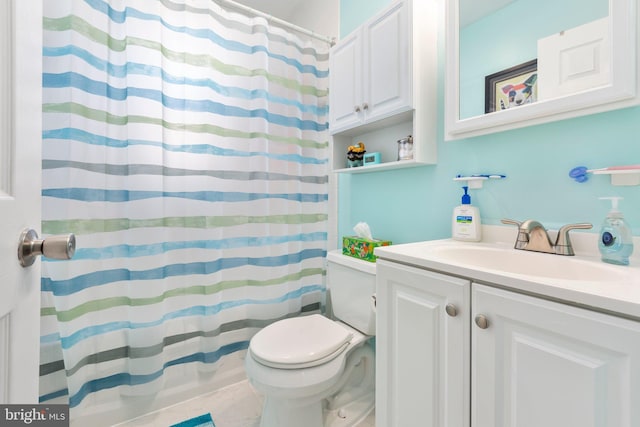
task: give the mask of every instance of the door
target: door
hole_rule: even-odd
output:
[[[384,261],[378,259],[376,268],[377,282],[376,390],[376,425],[390,427],[469,427],[469,387],[470,281]]]
[[[38,402],[40,279],[40,261],[27,268],[20,267],[17,256],[18,240],[23,229],[40,227],[41,210],[40,199],[41,175],[41,89],[42,9],[41,0],[2,0],[0,4],[0,237],[0,330],[0,403],[32,404]]]
[[[630,320],[473,283],[472,292],[473,317],[484,316],[475,323],[472,330],[472,425],[476,427],[565,427],[570,426],[593,427],[632,427],[640,424],[640,322]]]

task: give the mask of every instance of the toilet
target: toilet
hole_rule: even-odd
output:
[[[265,397],[260,427],[348,427],[359,423],[374,409],[375,363],[373,347],[369,340],[375,333],[375,264],[343,255],[339,250],[327,253],[327,284],[331,306],[335,320],[316,314],[280,320],[262,329],[251,339],[245,362],[246,373],[250,384]]]

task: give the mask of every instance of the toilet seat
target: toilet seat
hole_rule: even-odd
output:
[[[255,360],[266,366],[281,369],[298,369],[316,366],[326,363],[341,354],[348,346],[353,336],[350,330],[331,320],[319,314],[281,320],[270,325],[261,330],[251,339],[250,346],[251,353]]]

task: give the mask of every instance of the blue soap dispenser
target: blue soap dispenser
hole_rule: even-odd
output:
[[[601,254],[601,258],[603,262],[620,265],[629,265],[629,257],[633,251],[633,237],[629,226],[625,220],[622,213],[618,209],[618,203],[623,197],[601,197],[600,199],[611,201],[611,209],[602,224],[598,243],[598,247]]]

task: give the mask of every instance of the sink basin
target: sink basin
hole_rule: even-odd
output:
[[[376,248],[376,253],[384,266],[394,262],[441,274],[462,278],[472,282],[498,287],[562,302],[625,315],[640,320],[640,256],[637,252],[631,258],[629,267],[603,263],[597,250],[598,233],[576,233],[572,242],[578,256],[565,256],[517,250],[513,246],[516,230],[500,226],[484,226],[482,242],[465,242],[447,239],[408,243]],[[424,279],[425,286],[429,286],[432,281]],[[640,247],[639,240],[636,247]]]
[[[491,270],[514,274],[541,277],[552,279],[578,281],[599,281],[603,282],[622,281],[629,277],[625,267],[620,267],[598,262],[579,259],[569,256],[564,256],[531,252],[509,248],[501,248],[482,246],[473,246],[466,244],[455,244],[449,245],[433,246],[427,249],[432,260],[476,269]]]

